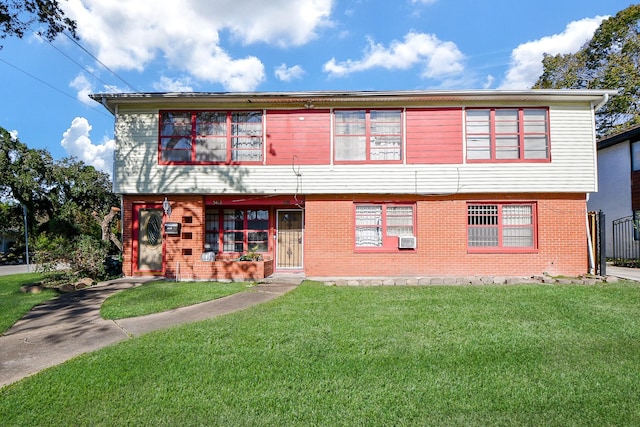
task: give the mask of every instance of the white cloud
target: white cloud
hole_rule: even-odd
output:
[[[12,140],[12,141],[16,141],[18,138],[18,134],[20,133],[16,130],[10,130],[8,132]]]
[[[290,67],[286,67],[288,66],[284,63],[275,68],[275,74],[278,79],[282,81],[289,82],[292,80],[301,78],[305,72],[301,66],[297,65]]]
[[[192,92],[193,88],[191,84],[192,82],[190,78],[186,77],[174,79],[164,76],[162,76],[158,82],[153,83],[154,90],[161,92]]]
[[[133,2],[129,0],[70,0],[61,4],[67,15],[78,23],[78,33],[82,40],[91,46],[99,60],[116,70],[132,70],[143,71],[148,64],[159,56],[164,57],[170,66],[203,81],[222,84],[225,89],[234,91],[253,90],[265,79],[264,64],[256,57],[233,58],[223,47],[220,37],[221,31],[228,31],[233,39],[245,44],[262,42],[285,47],[302,45],[317,36],[318,29],[331,25],[329,18],[334,0],[272,0],[268,2],[261,0],[221,0],[214,2],[207,0],[185,0],[178,2],[171,0],[155,0],[150,8],[149,2]]]
[[[417,4],[415,3],[422,4],[432,4],[437,2],[439,0],[411,0],[412,3]]]
[[[76,98],[81,102],[88,105],[93,105],[95,101],[88,97],[90,94],[94,93],[93,88],[90,82],[82,72],[68,85],[73,88],[76,89],[77,93]]]
[[[505,79],[498,89],[527,89],[533,86],[543,71],[542,59],[545,53],[552,55],[573,53],[579,50],[593,35],[595,31],[606,16],[598,16],[593,18],[587,18],[569,23],[563,32],[519,45],[512,51],[510,68],[505,75]]]
[[[324,65],[324,71],[334,77],[344,76],[354,72],[364,71],[374,68],[399,69],[408,69],[420,63],[424,68],[422,74],[423,78],[435,78],[448,77],[462,72],[464,56],[453,42],[444,42],[438,39],[435,35],[411,32],[405,36],[403,41],[393,41],[388,48],[369,40],[369,45],[364,52],[363,58],[358,60],[348,60],[340,62],[333,58]]]
[[[85,163],[94,167],[98,170],[106,173],[111,174],[113,161],[113,154],[115,147],[115,141],[112,139],[106,139],[100,144],[94,144],[91,140],[89,135],[92,128],[86,118],[80,117],[75,117],[72,122],[70,128],[65,131],[61,143],[62,146],[69,155],[77,158]]]
[[[483,84],[483,89],[490,89],[492,86],[495,80],[495,78],[491,75],[487,75],[487,76],[484,86]]]

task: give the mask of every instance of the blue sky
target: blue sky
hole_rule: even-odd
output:
[[[22,39],[8,38],[0,41],[0,126],[12,132],[30,148],[46,148],[57,159],[73,156],[110,174],[114,147],[113,118],[104,108],[88,98],[87,94],[111,92],[386,90],[529,89],[541,72],[542,55],[576,52],[593,34],[600,22],[632,4],[629,0],[314,0],[76,0],[58,1],[68,16],[77,21],[80,40],[76,43],[63,35],[50,44],[31,32]]]

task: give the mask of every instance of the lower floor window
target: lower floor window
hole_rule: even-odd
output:
[[[265,209],[231,209],[207,208],[205,216],[205,251],[212,252],[235,252],[240,253],[249,251],[260,252],[268,252],[269,220],[269,211]]]
[[[398,248],[398,237],[403,236],[414,236],[414,205],[368,204],[357,204],[355,207],[355,246],[359,248]]]
[[[468,249],[503,249],[507,250],[528,249],[535,249],[536,241],[535,235],[536,231],[535,224],[535,204],[531,203],[484,203],[480,204],[468,204],[467,208],[468,226]]]

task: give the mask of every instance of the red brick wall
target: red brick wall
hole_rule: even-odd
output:
[[[219,261],[213,262],[200,260],[204,247],[204,232],[205,210],[204,198],[200,196],[169,196],[172,209],[171,217],[164,217],[164,222],[177,222],[181,224],[181,236],[171,236],[163,235],[164,253],[164,276],[171,278],[178,278],[186,280],[214,279],[227,280],[257,279],[273,274],[273,263],[269,256],[266,262],[245,262]],[[146,197],[139,196],[135,197],[125,196],[123,201],[124,209],[123,219],[124,223],[123,241],[124,239],[123,273],[127,276],[134,275],[136,261],[132,243],[133,231],[133,208],[135,204],[145,204],[162,203],[164,196],[160,199],[152,196]]]
[[[528,276],[545,272],[554,275],[577,276],[588,272],[588,262],[585,219],[586,203],[584,194],[521,194],[508,196],[495,194],[478,196],[462,195],[443,197],[400,197],[339,195],[335,196],[306,196],[304,252],[305,275],[312,277],[440,276],[449,275],[462,276],[481,275]],[[467,253],[467,205],[469,201],[503,202],[508,201],[536,202],[537,212],[538,250],[534,253]],[[354,251],[354,201],[367,202],[416,202],[416,224],[417,250],[365,253]],[[173,278],[178,274],[185,279],[229,278],[242,272],[216,270],[214,263],[201,261],[204,236],[204,200],[202,196],[171,196],[172,214],[168,220],[182,223],[181,237],[165,236],[165,276]],[[124,235],[124,274],[130,276],[135,273],[132,246],[132,213],[134,203],[161,203],[164,197],[125,197],[123,205]],[[257,277],[270,271],[251,270]],[[185,223],[186,217],[191,217],[192,223]],[[191,239],[186,238],[186,233],[191,233]],[[255,269],[247,264],[246,268]]]
[[[553,275],[577,276],[588,272],[588,261],[585,222],[586,209],[585,196],[581,194],[567,195],[529,195],[513,195],[507,199],[502,195],[429,197],[416,202],[416,220],[417,250],[411,251],[380,253],[359,253],[354,250],[353,209],[354,200],[378,202],[385,201],[381,198],[336,197],[331,199],[327,198],[308,196],[306,200],[305,261],[305,274],[311,277],[395,276],[484,275],[527,276],[546,272]],[[498,253],[486,254],[468,253],[466,244],[467,202],[472,200],[485,201],[520,201],[537,202],[538,220],[538,253]],[[412,200],[407,198],[395,198],[389,201]]]
[[[171,216],[163,218],[165,222],[176,222],[181,223],[181,236],[163,236],[165,267],[165,277],[175,277],[178,268],[186,274],[191,274],[195,262],[200,261],[204,245],[204,229],[202,225],[204,221],[204,202],[202,196],[169,196],[172,208]],[[127,276],[135,275],[135,256],[132,243],[133,235],[133,205],[138,204],[162,203],[165,197],[143,196],[124,196],[123,201],[124,212],[123,217],[123,238],[124,242],[123,267],[123,273]],[[187,222],[190,216],[191,223]]]

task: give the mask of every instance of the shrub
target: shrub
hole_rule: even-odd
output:
[[[58,236],[52,238],[43,233],[36,240],[36,261],[41,271],[57,277],[64,276],[70,281],[74,278],[89,277],[95,280],[103,280],[119,276],[121,272],[121,261],[109,255],[110,242],[105,242],[88,235],[82,235],[70,241],[62,237]],[[60,265],[68,266],[68,271],[60,272]]]
[[[81,276],[86,276],[97,279],[102,279],[106,277],[105,260],[108,254],[106,246],[100,241],[87,235],[83,235],[74,240],[72,255],[69,260],[69,264],[72,270],[76,272]]]

